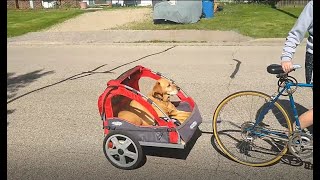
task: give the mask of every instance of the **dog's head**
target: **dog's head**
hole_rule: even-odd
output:
[[[156,83],[153,88],[152,92],[152,96],[163,101],[169,101],[170,94],[171,95],[176,95],[178,93],[179,89],[177,86],[170,81],[166,79],[162,78],[160,78]]]

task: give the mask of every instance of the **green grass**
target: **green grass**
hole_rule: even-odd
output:
[[[223,11],[217,12],[215,13],[214,18],[208,19],[202,19],[198,22],[194,24],[188,24],[166,25],[162,24],[154,25],[152,19],[151,15],[143,22],[138,22],[132,23],[128,25],[118,27],[115,29],[123,29],[146,30],[178,30],[185,29],[208,30],[234,31],[244,35],[256,38],[274,38],[285,37],[294,24],[303,8],[304,7],[288,7],[277,9],[272,8],[268,5],[242,4],[230,4],[222,6],[224,7]]]
[[[122,26],[117,27],[116,29],[152,30],[178,30],[182,29],[211,30],[234,31],[244,35],[256,38],[271,38],[286,37],[287,33],[292,27],[303,8],[304,7],[289,7],[278,9],[274,9],[267,5],[241,4],[227,4],[222,11],[215,13],[215,17],[211,19],[202,19],[198,22],[194,24],[158,25],[154,25],[150,14],[144,22],[135,22]],[[21,35],[30,32],[38,31],[49,27],[55,24],[60,23],[68,19],[89,11],[85,11],[77,9],[52,9],[48,10],[7,10],[7,37],[11,37]],[[108,11],[109,10],[130,9],[143,8],[141,7],[113,7],[111,8],[103,8]]]
[[[33,32],[41,30],[49,27],[55,24],[60,23],[66,20],[86,12],[78,9],[54,9],[46,10],[40,9],[42,10],[8,10],[7,13],[7,37],[12,37],[22,35],[29,32]]]

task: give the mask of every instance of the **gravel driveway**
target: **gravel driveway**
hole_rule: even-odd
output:
[[[64,32],[77,31],[75,32],[82,31],[97,31],[106,30],[117,26],[136,21],[140,21],[149,16],[152,10],[151,8],[141,8],[137,9],[124,9],[105,11],[101,11],[89,12],[68,20],[62,23],[52,27],[45,31],[52,32]]]

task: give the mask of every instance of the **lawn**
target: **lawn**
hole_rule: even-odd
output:
[[[53,25],[64,21],[68,19],[76,16],[80,14],[84,13],[84,11],[77,9],[52,9],[46,10],[40,9],[42,10],[8,10],[7,13],[7,37],[10,37],[17,36],[30,32],[40,31],[39,30],[47,28]]]
[[[163,25],[163,24],[158,25],[154,25],[152,19],[151,15],[143,22],[137,22],[133,23],[123,26],[118,27],[117,29],[151,30],[174,30],[187,29],[210,30],[216,30],[227,31],[231,30],[242,34],[248,36],[256,38],[274,38],[285,37],[294,24],[303,8],[304,7],[287,7],[279,9],[272,8],[268,5],[250,4],[229,4],[223,6],[223,11],[217,12],[214,14],[214,18],[210,19],[202,19],[198,22],[194,24]]]
[[[304,7],[287,7],[279,9],[272,8],[268,5],[246,4],[228,4],[223,6],[223,11],[217,12],[215,13],[214,18],[208,19],[202,19],[197,23],[193,24],[163,25],[153,25],[152,14],[150,14],[146,20],[142,22],[135,22],[122,26],[117,27],[116,29],[150,30],[174,30],[187,29],[210,30],[233,31],[238,32],[244,35],[256,38],[270,38],[285,37],[295,22],[303,8]],[[55,24],[59,23],[83,13],[88,12],[77,9],[52,9],[48,10],[7,10],[7,37],[11,37],[21,35],[30,32],[38,31],[49,27]],[[106,8],[103,10],[111,10],[126,9],[121,7],[114,8]],[[129,7],[131,10],[139,7]]]

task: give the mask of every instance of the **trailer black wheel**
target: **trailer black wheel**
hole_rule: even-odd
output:
[[[109,162],[114,166],[121,169],[129,170],[138,168],[145,162],[146,158],[146,157],[138,141],[131,135],[125,132],[114,131],[114,132],[109,133],[105,138],[103,143],[103,147],[104,153]]]

